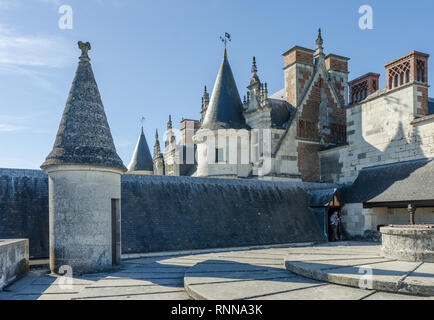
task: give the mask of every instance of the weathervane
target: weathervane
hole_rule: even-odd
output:
[[[225,47],[226,50],[227,43],[228,41],[231,42],[231,37],[229,33],[225,32],[225,33],[224,37],[220,36],[220,40],[224,43]]]
[[[143,117],[141,119],[142,127],[144,127],[144,123],[146,119],[147,118]]]

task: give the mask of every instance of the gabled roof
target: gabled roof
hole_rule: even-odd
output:
[[[337,189],[335,188],[331,188],[333,189],[315,190],[309,191],[309,201],[308,203],[309,207],[314,208],[321,208],[329,206],[330,204],[334,199],[335,195],[337,196]]]
[[[118,168],[127,171],[116,150],[107,120],[103,105],[87,52],[91,48],[89,43],[84,44],[80,42],[79,45],[83,52],[80,59],[76,73],[63,114],[53,149],[40,168],[45,169],[51,166],[56,165],[91,165]]]
[[[434,163],[433,159],[423,159],[397,163],[362,169],[353,185],[342,188],[339,192],[343,203],[363,203],[369,206],[382,206],[386,205],[391,206],[402,204],[401,206],[405,206],[412,202],[430,202],[434,203],[434,193],[432,188],[432,184],[434,180]]]
[[[132,159],[128,167],[128,172],[141,171],[153,171],[153,161],[144,133],[143,128],[142,128]]]
[[[211,129],[211,130],[232,128],[237,129],[246,127],[243,115],[243,107],[227,56],[226,49],[225,51],[224,58],[217,76],[210,102],[201,128]]]

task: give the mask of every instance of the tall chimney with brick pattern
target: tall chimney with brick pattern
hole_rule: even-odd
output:
[[[385,65],[386,71],[386,86],[387,90],[392,90],[411,83],[415,84],[416,92],[418,97],[414,112],[416,117],[424,116],[429,114],[428,105],[428,63],[429,55],[424,53],[413,51],[408,54],[401,57],[390,62]]]
[[[289,104],[293,106],[297,106],[298,100],[301,96],[308,83],[308,81],[312,76],[314,69],[314,50],[309,49],[298,46],[294,46],[283,54],[284,60],[284,78],[285,83],[286,99]]]

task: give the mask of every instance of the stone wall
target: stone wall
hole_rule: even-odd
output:
[[[18,240],[0,240],[0,292],[5,287],[22,276],[29,271],[29,241],[26,239],[22,239]]]
[[[429,116],[415,120],[415,111],[420,103],[418,101],[420,85],[412,83],[388,91],[384,89],[372,94],[360,104],[350,106],[347,110],[347,125],[348,147],[321,152],[321,157],[330,157],[333,153],[338,154],[342,168],[339,174],[339,181],[334,182],[347,183],[352,183],[357,177],[360,170],[367,167],[431,157],[434,157],[434,118]]]
[[[49,226],[48,179],[46,174],[41,171],[35,170],[0,169],[0,238],[5,239],[14,239],[25,238],[30,240],[30,257],[49,257],[49,252],[48,240],[49,238]]]
[[[185,177],[169,177],[130,175],[123,175],[122,180],[122,253],[137,253],[161,251],[197,249],[285,243],[324,240],[307,206],[307,190],[329,188],[334,186],[327,184],[319,184],[242,180],[204,179]],[[0,169],[0,238],[8,239],[19,238],[29,238],[30,258],[46,258],[49,254],[48,219],[49,215],[48,200],[48,178],[45,173],[35,170]]]
[[[178,250],[214,248],[274,244],[323,240],[322,234],[317,227],[312,214],[307,207],[307,189],[327,188],[331,185],[281,182],[270,182],[247,180],[204,179],[185,177],[136,176],[125,175],[122,179],[122,231],[123,253],[152,252]]]

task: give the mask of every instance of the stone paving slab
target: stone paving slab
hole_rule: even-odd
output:
[[[301,290],[293,290],[272,294],[265,296],[260,296],[251,300],[363,300],[367,296],[373,293],[372,291],[367,291],[354,288],[347,288],[346,287],[344,291],[342,286],[328,284],[323,284],[304,288]]]
[[[251,299],[258,297],[265,296],[279,292],[298,289],[302,289],[318,285],[318,282],[308,279],[289,275],[285,278],[258,280],[229,281],[225,282],[206,281],[204,277],[202,284],[192,284],[189,275],[184,278],[186,292],[194,299],[199,300],[238,300]]]
[[[372,289],[382,291],[394,293],[401,293],[417,295],[434,296],[434,264],[414,262],[406,262],[393,260],[380,257],[380,246],[364,248],[363,252],[371,252],[371,259],[357,259],[352,256],[348,256],[346,260],[336,259],[330,258],[329,260],[323,255],[334,251],[341,252],[347,251],[349,247],[318,246],[314,248],[308,248],[309,255],[294,254],[294,250],[291,249],[285,259],[286,268],[290,271],[304,277],[336,284],[349,286],[358,288],[362,277],[370,271],[365,268],[371,268],[373,276],[372,279]],[[355,246],[355,250],[360,249]]]

